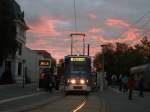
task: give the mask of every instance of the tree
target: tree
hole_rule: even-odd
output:
[[[147,36],[144,36],[141,40],[141,45],[140,46],[142,47],[142,51],[144,55],[145,61],[145,62],[150,63],[150,39],[149,41]]]
[[[99,71],[102,69],[102,54],[101,53],[97,53],[94,58],[93,62],[94,66],[98,72]]]
[[[130,72],[130,68],[134,66],[145,64],[150,62],[150,41],[146,38],[148,37],[145,37],[141,39],[141,43],[136,44],[138,45],[131,46],[125,43],[115,43],[116,48],[114,49],[113,50],[111,46],[107,47],[110,49],[105,49],[105,50],[104,54],[100,53],[96,54],[95,57],[94,62],[94,66],[98,69],[96,70],[101,70],[99,69],[99,65],[102,65],[103,56],[103,54],[105,58],[104,65],[105,71],[109,74],[117,74],[115,75],[124,74],[129,74]]]
[[[4,60],[11,54],[13,56],[14,56],[17,50],[18,42],[17,44],[16,35],[16,26],[14,21],[15,19],[15,9],[13,3],[14,5],[14,0],[0,0],[0,53],[1,51],[0,60],[0,66]]]

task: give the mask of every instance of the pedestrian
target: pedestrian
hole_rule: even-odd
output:
[[[127,84],[128,82],[128,76],[126,75],[125,74],[122,78],[122,80],[123,92],[127,92],[128,90]]]
[[[143,93],[144,89],[144,79],[142,75],[140,75],[140,78],[138,82],[139,91],[139,95],[140,97],[144,97]]]
[[[107,83],[108,88],[111,84],[111,79],[110,75],[107,75],[106,77]]]
[[[135,81],[133,76],[130,76],[128,82],[128,88],[129,92],[128,97],[129,100],[132,100],[132,95],[135,85]]]
[[[119,91],[122,91],[122,84],[123,86],[122,81],[122,74],[120,74],[118,80]]]
[[[113,88],[116,84],[117,80],[117,77],[114,73],[111,78],[112,82],[112,83]]]

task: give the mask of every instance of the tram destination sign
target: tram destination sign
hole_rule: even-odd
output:
[[[86,60],[84,57],[73,57],[72,56],[71,61],[76,62],[82,62]]]

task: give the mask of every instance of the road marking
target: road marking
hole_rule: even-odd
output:
[[[76,112],[80,110],[80,109],[84,107],[84,106],[87,102],[87,100],[84,100],[79,106],[72,111],[72,112]]]
[[[13,101],[22,99],[34,96],[37,96],[44,93],[45,92],[39,92],[37,93],[32,94],[28,95],[27,95],[16,97],[11,98],[2,100],[0,100],[0,104],[1,104]]]

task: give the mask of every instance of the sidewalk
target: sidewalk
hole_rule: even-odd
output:
[[[123,93],[117,90],[118,89],[109,88],[100,93],[100,95],[103,100],[107,105],[110,111],[111,112],[150,112],[150,93],[146,93],[144,94],[145,96],[141,98],[141,97],[138,96],[137,91],[134,91],[133,96],[133,100],[128,100],[128,95],[127,93]]]
[[[17,86],[17,84],[4,85],[0,85],[0,100],[9,98],[19,96],[31,94],[37,92],[37,87],[39,86],[35,83],[30,83],[32,84],[27,84],[23,87],[25,88],[21,88]]]

